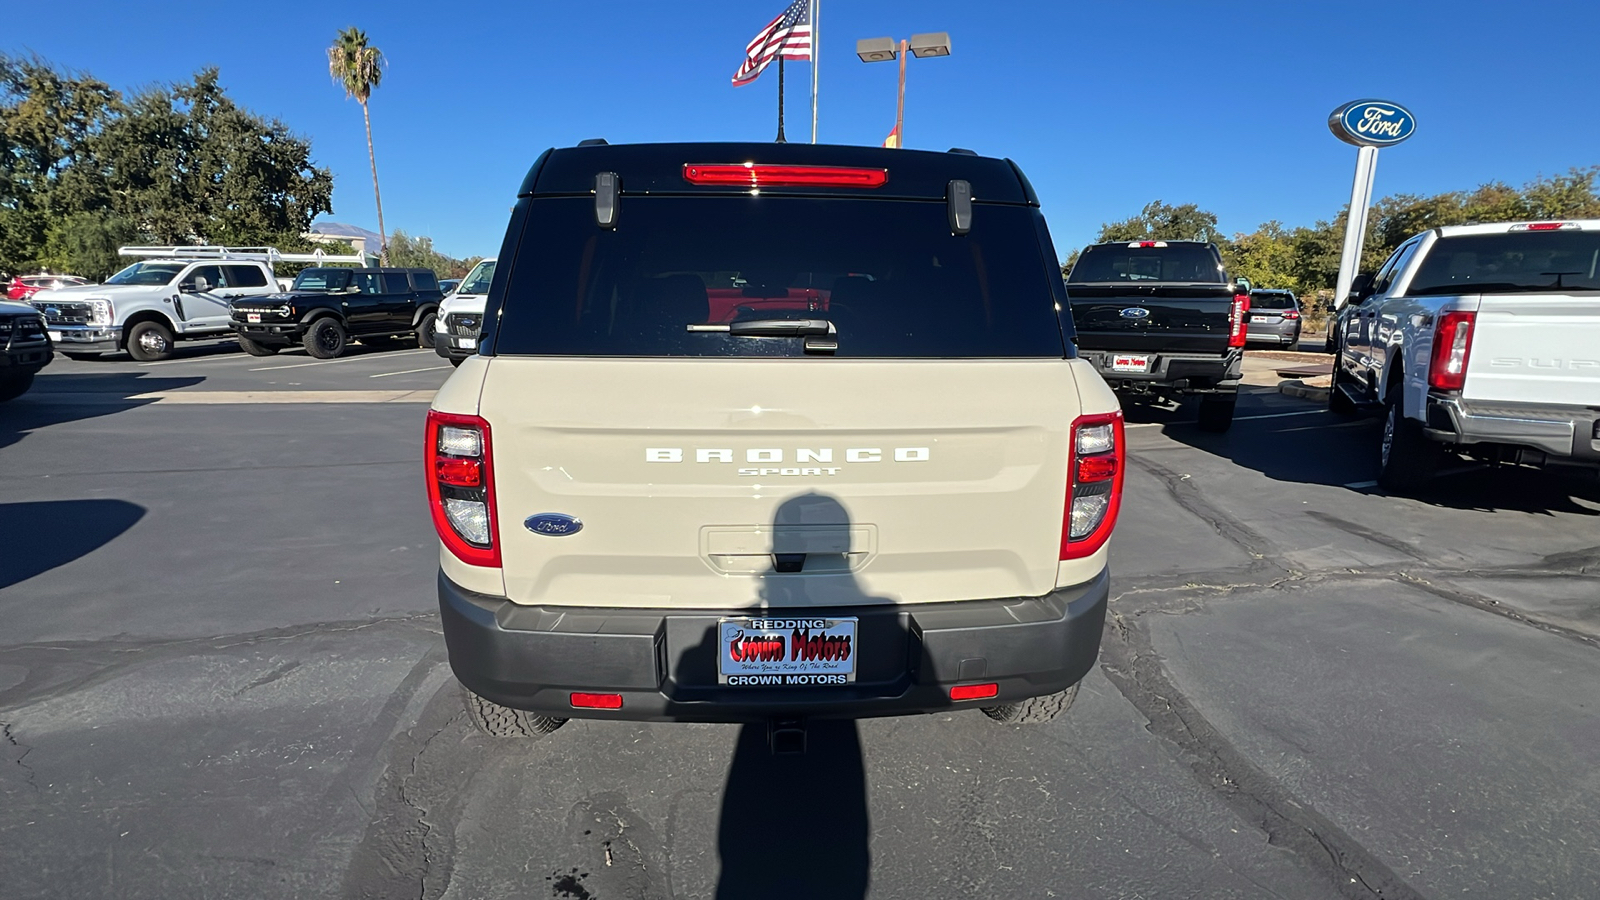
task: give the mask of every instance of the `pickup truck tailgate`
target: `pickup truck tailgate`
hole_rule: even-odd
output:
[[[1090,350],[1109,350],[1225,353],[1228,348],[1233,291],[1224,285],[1133,285],[1067,284],[1079,347]]]
[[[1463,394],[1467,400],[1541,403],[1600,407],[1600,294],[1484,294],[1479,305]]]

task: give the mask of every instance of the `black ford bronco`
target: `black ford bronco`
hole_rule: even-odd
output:
[[[300,343],[313,358],[328,359],[342,356],[353,339],[367,343],[381,339],[414,337],[419,348],[432,348],[436,314],[442,296],[435,273],[428,269],[315,267],[300,272],[289,292],[233,301],[230,322],[244,351],[255,356],[269,356],[288,346]]]

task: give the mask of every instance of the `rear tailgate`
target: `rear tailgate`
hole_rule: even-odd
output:
[[[1109,350],[1227,353],[1233,292],[1228,286],[1212,284],[1148,284],[1142,285],[1069,283],[1067,287],[1080,349]]]
[[[907,603],[1045,594],[1056,587],[1071,423],[1081,410],[1074,372],[1082,365],[1063,360],[623,359],[501,357],[490,360],[480,413],[494,425],[497,506],[507,595],[518,602],[557,605],[696,608],[799,607],[868,601]],[[547,511],[581,518],[582,532],[557,538],[531,533],[522,522]],[[773,579],[774,554],[807,554],[803,572]],[[551,388],[583,384],[583,391]]]
[[[1485,294],[1480,298],[1463,394],[1468,401],[1530,403],[1600,407],[1600,294],[1551,294]]]

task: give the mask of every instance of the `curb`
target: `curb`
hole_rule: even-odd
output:
[[[1330,388],[1312,387],[1299,380],[1286,380],[1279,383],[1279,391],[1284,395],[1317,402],[1326,403],[1330,392]]]

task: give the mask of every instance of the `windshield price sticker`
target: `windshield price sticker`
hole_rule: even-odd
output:
[[[731,686],[785,687],[848,684],[855,681],[856,636],[858,619],[854,618],[765,618],[741,617],[720,619],[718,630],[719,683]]]
[[[1120,354],[1112,356],[1111,369],[1118,372],[1145,372],[1149,371],[1150,356],[1146,355],[1137,355]]]

